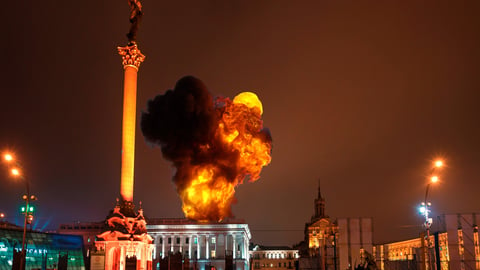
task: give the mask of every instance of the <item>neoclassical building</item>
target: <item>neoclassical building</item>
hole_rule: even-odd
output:
[[[257,245],[251,246],[250,255],[251,265],[251,269],[258,269],[267,268],[270,270],[293,269],[297,268],[299,253],[297,249],[290,248],[285,246],[264,246]]]
[[[248,225],[242,221],[234,220],[230,220],[222,222],[200,222],[192,220],[179,218],[157,218],[148,220],[147,229],[148,233],[154,240],[154,259],[158,261],[167,257],[171,254],[182,254],[184,261],[188,261],[189,268],[202,270],[213,267],[219,270],[231,269],[240,270],[245,270],[249,269],[249,257],[248,248],[251,235]]]

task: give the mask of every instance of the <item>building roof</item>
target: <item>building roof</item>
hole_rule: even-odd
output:
[[[23,229],[23,227],[18,226],[12,223],[5,221],[0,221],[0,228],[9,229]]]
[[[205,222],[193,220],[192,219],[180,218],[147,218],[147,225],[174,225],[195,224],[200,224],[198,225],[207,224],[245,224],[245,221],[240,219],[226,219],[218,222],[212,221]]]
[[[281,251],[288,250],[297,250],[287,246],[267,246],[257,245],[251,250],[256,251],[278,251],[283,250]]]

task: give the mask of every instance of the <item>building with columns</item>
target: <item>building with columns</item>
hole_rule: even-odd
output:
[[[249,257],[248,248],[251,235],[248,225],[242,221],[234,220],[230,220],[222,222],[200,222],[192,220],[180,218],[157,218],[148,220],[147,229],[149,234],[154,240],[154,260],[158,260],[163,259],[171,254],[175,254],[180,253],[185,260],[189,261],[189,268],[202,270],[213,268],[220,270],[230,269],[241,270],[245,270],[249,269]],[[232,263],[231,267],[228,262]]]
[[[258,269],[267,268],[270,270],[293,269],[297,269],[299,254],[298,250],[289,247],[283,246],[266,246],[254,245],[256,246],[251,246],[250,251],[251,269]]]

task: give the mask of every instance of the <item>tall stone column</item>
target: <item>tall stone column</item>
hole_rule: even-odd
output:
[[[136,105],[137,83],[137,74],[140,64],[144,61],[145,57],[140,51],[135,44],[124,47],[118,47],[118,52],[122,57],[122,63],[124,70],[124,93],[123,112],[122,135],[122,156],[121,179],[121,195],[123,202],[133,202],[134,170],[135,139],[136,119]]]
[[[228,234],[224,234],[224,244],[225,248],[224,249],[224,254],[226,258],[228,247]]]
[[[183,254],[183,237],[181,236],[179,236],[180,241],[179,246],[179,252]]]
[[[140,265],[139,269],[144,270],[146,270],[147,269],[143,267],[147,265],[146,263],[147,253],[147,246],[141,246],[137,245],[135,249],[136,251],[137,261],[138,259],[138,255],[140,255]]]
[[[236,259],[236,243],[235,234],[232,234],[233,246],[232,250],[233,254],[233,259]]]
[[[245,242],[246,238],[244,235],[243,240],[243,258],[248,261],[249,258],[248,257],[249,252],[248,249],[248,244],[246,240]]]
[[[200,240],[200,235],[197,235],[197,259],[199,260],[201,257]]]
[[[210,252],[209,248],[210,240],[209,235],[207,235],[205,236],[206,242],[206,259],[209,259],[210,257]]]
[[[165,256],[165,236],[162,236],[162,254],[161,258],[163,259]]]
[[[188,258],[191,259],[192,259],[192,236],[189,236],[189,245],[188,249],[189,247],[188,251],[189,255]]]
[[[125,270],[125,263],[126,251],[126,247],[123,245],[121,245],[120,248],[121,251],[120,252],[119,265],[120,263],[120,270]]]

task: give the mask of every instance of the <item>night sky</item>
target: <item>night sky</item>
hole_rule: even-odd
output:
[[[307,1],[266,0],[258,1],[163,1],[143,0],[144,14],[138,36],[139,47],[146,58],[138,73],[137,120],[134,202],[142,201],[147,217],[184,217],[172,180],[173,168],[162,157],[160,149],[147,144],[140,130],[139,120],[148,100],[173,88],[178,79],[190,74],[202,80],[213,96],[233,97],[241,91],[254,91],[262,101],[264,126],[270,129],[273,139],[272,163],[264,168],[258,182],[241,185],[237,190],[233,214],[249,223],[254,242],[266,245],[291,245],[302,240],[304,225],[311,218],[319,181],[326,201],[326,213],[331,217],[374,217],[374,243],[413,238],[422,230],[422,219],[415,209],[424,198],[430,164],[436,156],[443,157],[447,165],[438,184],[431,187],[429,195],[434,214],[480,212],[480,127],[478,119],[480,115],[480,1],[475,1]],[[35,228],[56,229],[59,223],[103,220],[114,205],[120,189],[123,70],[116,48],[127,44],[129,7],[126,1],[7,1],[2,9],[4,24],[0,46],[2,54],[0,109],[0,148],[16,151],[31,185],[31,192],[38,196]],[[0,168],[0,211],[6,213],[8,221],[22,223],[18,209],[25,186],[9,177],[5,167]]]

